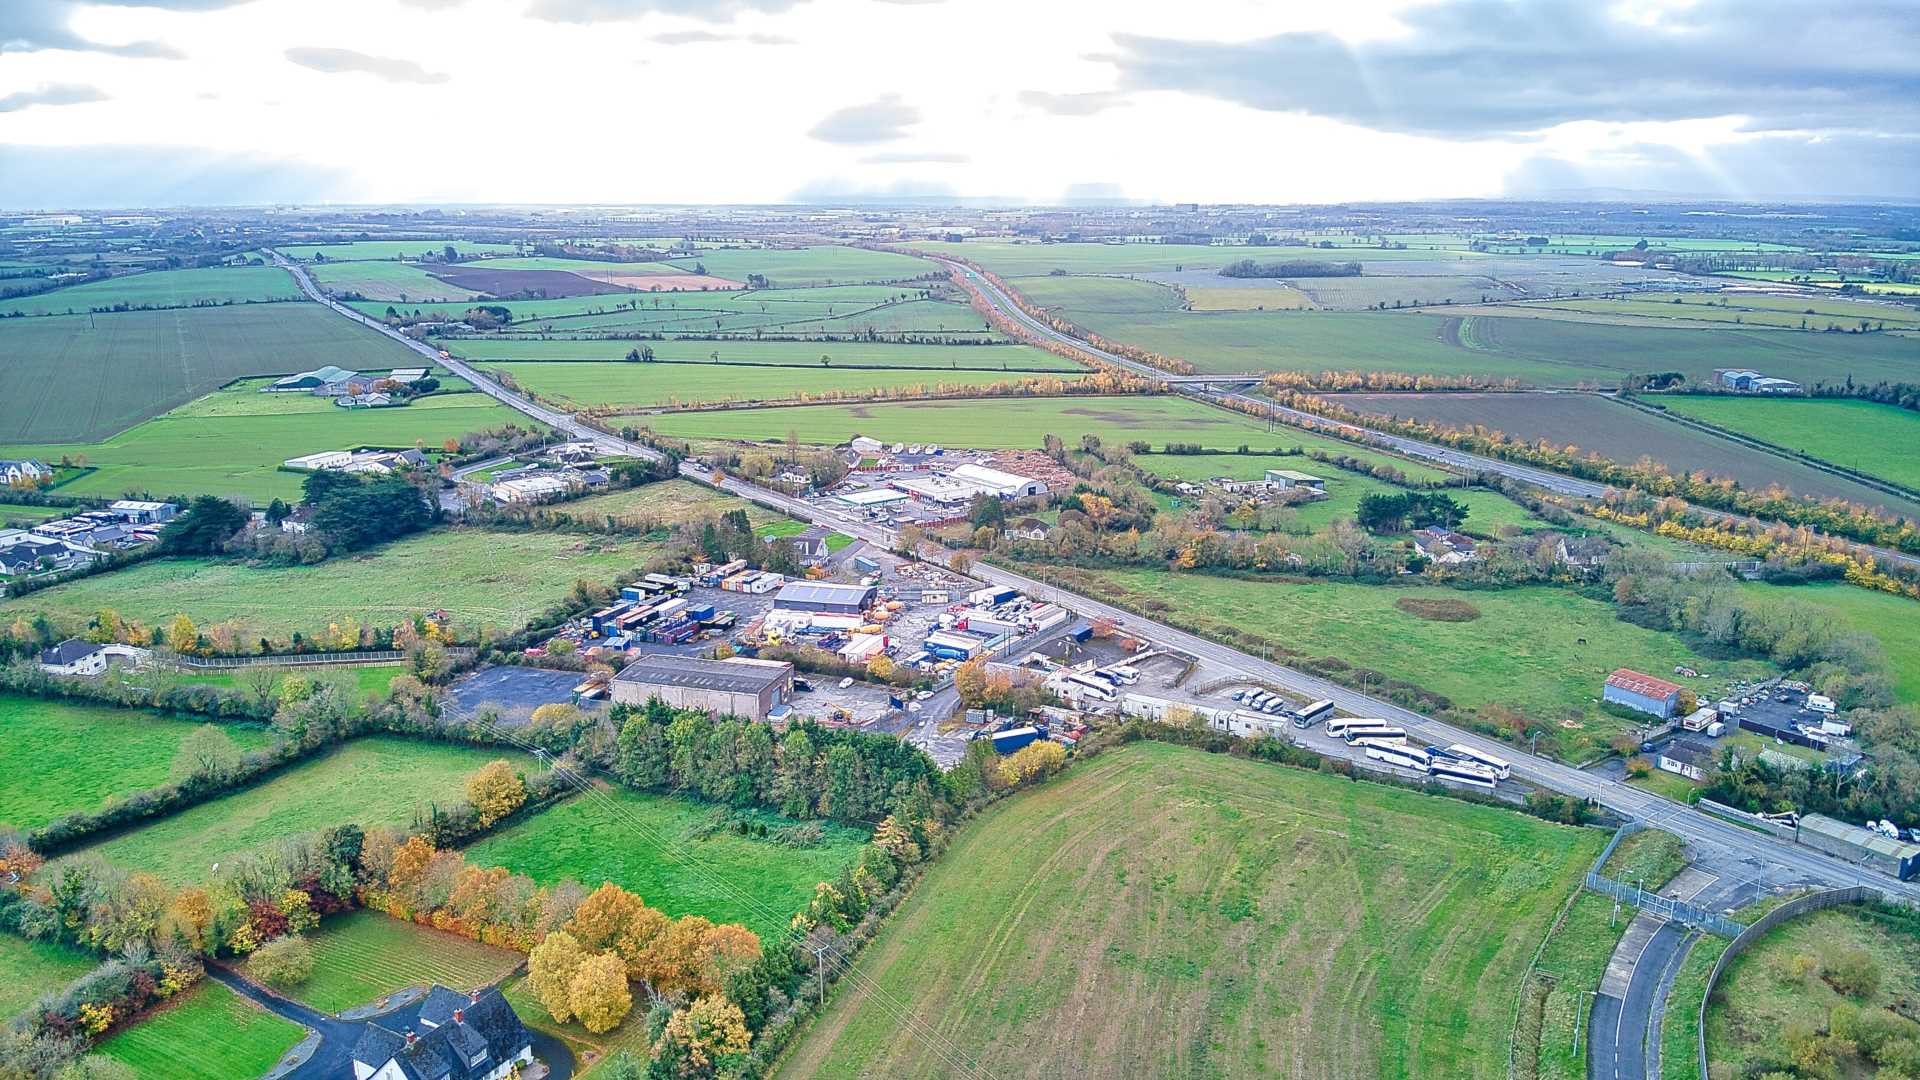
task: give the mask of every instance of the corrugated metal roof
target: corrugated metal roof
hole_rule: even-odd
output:
[[[758,693],[766,687],[779,684],[791,674],[791,665],[758,663],[735,660],[710,660],[673,655],[646,655],[629,665],[616,676],[615,680],[732,693]]]
[[[1893,859],[1906,860],[1920,858],[1920,845],[1895,840],[1870,830],[1818,814],[1807,814],[1800,818],[1799,827]]]
[[[875,589],[871,586],[826,582],[794,581],[783,586],[776,595],[775,604],[824,604],[865,606],[872,597]]]
[[[1683,688],[1677,684],[1642,673],[1622,668],[1611,673],[1605,681],[1607,685],[1656,698],[1663,698],[1677,693]]]

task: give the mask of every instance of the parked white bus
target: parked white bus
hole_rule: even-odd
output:
[[[1463,744],[1453,744],[1445,748],[1445,753],[1455,758],[1484,767],[1492,772],[1498,780],[1508,780],[1511,774],[1511,763]]]
[[[1307,705],[1292,713],[1291,717],[1295,727],[1303,729],[1307,728],[1323,717],[1329,717],[1334,707],[1332,700],[1320,700]]]
[[[1399,746],[1367,745],[1365,752],[1368,758],[1401,767],[1424,772],[1430,768],[1432,758],[1428,751],[1417,747]]]
[[[1386,726],[1387,721],[1376,718],[1330,718],[1326,720],[1325,731],[1327,735],[1335,737],[1343,737],[1347,730],[1355,726]]]
[[[1447,758],[1436,753],[1428,767],[1429,774],[1433,777],[1488,790],[1495,789],[1498,778],[1493,770],[1476,764]]]
[[[1406,746],[1407,740],[1403,734],[1376,733],[1374,734],[1359,734],[1349,740],[1350,745],[1357,747],[1378,746]]]
[[[1404,728],[1375,720],[1364,724],[1349,724],[1344,730],[1341,737],[1351,743],[1362,737],[1374,738],[1387,738],[1404,740],[1408,734]]]

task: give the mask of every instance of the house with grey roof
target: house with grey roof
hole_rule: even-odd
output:
[[[0,486],[9,486],[40,482],[52,478],[53,470],[42,462],[33,459],[0,460]]]
[[[530,1033],[497,988],[485,988],[465,995],[436,984],[417,1005],[368,1022],[352,1053],[354,1080],[501,1080],[533,1062]]]

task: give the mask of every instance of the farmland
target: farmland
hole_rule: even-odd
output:
[[[148,871],[173,885],[197,884],[210,876],[210,867],[260,849],[277,840],[342,824],[404,828],[432,802],[448,803],[460,797],[466,777],[491,759],[518,757],[505,751],[415,741],[391,736],[366,736],[277,773],[266,782],[153,821],[82,850],[127,869]],[[522,769],[532,766],[530,758],[517,758]]]
[[[1777,483],[1799,494],[1843,499],[1910,515],[1920,514],[1920,501],[1905,500],[1790,459],[1747,446],[1588,394],[1353,394],[1336,399],[1351,409],[1460,427],[1482,426],[1528,440],[1546,439],[1561,447],[1569,445],[1629,464],[1648,457],[1677,473],[1699,471],[1733,479],[1756,491]],[[1841,434],[1804,434],[1774,429],[1785,437],[1824,440],[1823,446],[1848,437]],[[1866,446],[1862,452],[1882,463],[1901,454],[1897,443],[1878,451]],[[1920,427],[1920,422],[1895,418],[1884,426],[1890,431]],[[1658,403],[1719,400],[1699,398],[1657,398]],[[1776,402],[1781,405],[1826,403]]]
[[[1699,684],[1702,695],[1734,678],[1760,675],[1765,667],[1754,661],[1711,661],[1674,634],[1644,629],[1616,618],[1613,606],[1566,590],[1543,587],[1464,592],[1434,587],[1390,587],[1326,581],[1260,581],[1144,569],[1092,570],[1056,568],[1053,574],[1081,591],[1138,609],[1148,605],[1157,617],[1225,641],[1243,633],[1304,658],[1333,657],[1354,669],[1367,668],[1445,696],[1458,708],[1509,707],[1528,719],[1530,727],[1543,729],[1542,750],[1558,742],[1562,758],[1582,761],[1625,724],[1600,711],[1597,700],[1603,678],[1616,667],[1665,672],[1682,663],[1712,673],[1714,681]],[[1466,623],[1423,620],[1396,607],[1397,598],[1464,599],[1482,615]]]
[[[1748,1063],[1792,1060],[1791,1041],[1796,1030],[1826,1031],[1833,1008],[1846,1003],[1869,1015],[1905,1012],[1914,987],[1920,984],[1920,928],[1913,916],[1837,907],[1784,922],[1728,964],[1709,1006],[1706,1036],[1709,1061],[1739,1074]],[[1871,1076],[1872,1067],[1852,1053],[1844,1053],[1837,1076]],[[1855,969],[1855,956],[1875,973],[1870,985],[1861,987],[1845,974]],[[1858,988],[1842,994],[1835,984]]]
[[[1648,400],[1667,410],[1912,489],[1920,489],[1920,414],[1877,402],[1844,400],[1763,399],[1750,397],[1661,395]]]
[[[419,266],[394,262],[367,261],[318,264],[309,270],[315,282],[332,294],[357,294],[371,301],[454,301],[469,300],[480,294],[472,290],[453,285],[434,276]]]
[[[396,260],[442,255],[445,247],[451,245],[461,257],[481,255],[513,255],[520,249],[516,245],[508,244],[439,239],[435,240],[375,240],[313,245],[281,245],[275,250],[292,259],[311,261],[322,258],[326,261]]]
[[[428,396],[402,408],[345,410],[314,399],[277,401],[241,388],[217,393],[214,400],[196,402],[99,441],[0,448],[0,454],[37,457],[50,462],[67,457],[92,467],[92,471],[60,487],[61,493],[119,497],[130,491],[169,495],[212,494],[243,499],[262,505],[277,497],[292,500],[301,490],[304,474],[280,468],[283,460],[316,451],[358,446],[437,447],[446,439],[526,421],[520,415],[476,392]]]
[[[1212,270],[1249,257],[1259,261],[1357,259],[1369,262],[1434,261],[1435,251],[1370,249],[1331,251],[1314,248],[1286,247],[1237,247],[1167,244],[1102,244],[1092,243],[1030,244],[984,241],[953,243],[916,241],[915,249],[965,258],[1004,278],[1047,275],[1058,269],[1071,274],[1140,274],[1186,270]],[[1446,253],[1443,258],[1468,263],[1482,256],[1460,251]]]
[[[676,363],[627,364],[534,362],[486,365],[489,371],[505,371],[519,387],[569,407],[610,406],[617,410],[672,405],[696,405],[749,400],[802,400],[823,395],[858,396],[865,394],[920,395],[947,392],[959,387],[974,387],[1013,382],[1024,378],[1077,379],[1079,374],[1051,373],[1041,376],[985,370],[810,368],[788,365],[744,369],[739,365]]]
[[[718,249],[699,252],[696,256],[671,260],[670,264],[689,274],[703,265],[707,274],[744,282],[750,274],[764,275],[772,287],[789,288],[815,285],[854,284],[900,281],[941,272],[939,267],[925,260],[894,253],[839,246],[819,246],[794,249]]]
[[[90,970],[98,963],[97,959],[77,949],[50,942],[31,942],[8,931],[0,934],[0,1023],[11,1018],[34,1003],[41,995],[58,990]]]
[[[1920,328],[1920,313],[1901,305],[1810,296],[1736,293],[1717,293],[1706,296],[1671,293],[1637,293],[1629,296],[1600,299],[1563,299],[1534,303],[1507,305],[1498,310],[1516,313],[1534,309],[1571,314],[1592,314],[1599,321],[1626,319],[1654,324],[1678,322],[1755,326],[1818,331],[1858,329],[1863,322],[1876,328]]]
[[[593,521],[604,517],[650,529],[663,525],[717,517],[732,510],[744,509],[752,522],[776,519],[773,512],[742,500],[684,480],[675,479],[569,502],[558,509],[581,520]]]
[[[941,1033],[966,1032],[965,1053],[999,1075],[1298,1075],[1504,1077],[1512,1009],[1527,960],[1600,844],[1600,837],[1508,812],[1164,745],[1143,742],[1106,752],[1050,784],[997,805],[968,827],[857,961],[865,975]],[[819,1021],[798,1042],[780,1076],[948,1075],[951,1070],[859,988],[845,982]]]
[[[636,541],[534,532],[497,533],[475,528],[449,528],[411,536],[343,560],[308,566],[254,567],[235,561],[175,559],[149,561],[111,574],[82,579],[0,603],[0,619],[45,613],[58,625],[81,624],[102,606],[153,627],[183,611],[203,627],[232,618],[245,629],[238,640],[323,632],[329,623],[351,618],[367,626],[388,626],[419,613],[443,608],[452,614],[452,628],[465,640],[477,639],[484,630],[513,631],[567,595],[577,579],[608,582],[618,573],[639,567],[655,550]]]
[[[312,303],[288,303],[0,320],[0,404],[0,429],[10,444],[98,441],[245,375],[290,373],[331,363],[358,370],[384,370],[407,365],[415,354]],[[0,448],[0,456],[14,453],[12,446]]]
[[[264,1074],[304,1036],[304,1029],[257,1006],[209,978],[154,1015],[114,1035],[99,1046],[98,1052],[128,1065],[140,1076],[164,1076],[186,1080],[223,1080]]]
[[[1208,446],[1233,447],[1246,443],[1263,449],[1297,443],[1291,432],[1268,433],[1262,423],[1180,397],[1135,397],[1023,398],[792,407],[654,416],[647,423],[658,434],[679,438],[780,442],[791,429],[803,444],[830,445],[845,442],[854,434],[864,434],[884,442],[936,440],[946,446],[988,448],[1039,448],[1045,434],[1054,433],[1071,443],[1087,432],[1117,444],[1140,439],[1158,446],[1168,442],[1193,442]]]
[[[1294,509],[1301,523],[1321,529],[1338,517],[1353,517],[1361,499],[1370,494],[1390,494],[1403,489],[1372,477],[1324,465],[1304,457],[1236,454],[1174,455],[1154,454],[1135,457],[1137,465],[1158,475],[1198,483],[1220,476],[1247,481],[1262,478],[1267,469],[1291,469],[1308,472],[1326,480],[1327,498],[1300,505]],[[1545,523],[1499,492],[1468,489],[1449,490],[1448,495],[1469,508],[1469,516],[1461,526],[1462,532],[1497,538],[1504,527],[1544,526]],[[1448,475],[1431,468],[1354,448],[1351,455],[1400,469],[1415,481]],[[1342,447],[1326,447],[1330,452],[1346,453]]]
[[[493,983],[522,962],[520,954],[363,909],[329,918],[306,936],[315,950],[313,976],[288,991],[289,995],[315,1009],[330,1013],[370,1004],[402,989],[440,984],[462,992]]]
[[[671,916],[699,914],[718,922],[742,922],[768,942],[786,933],[789,916],[804,907],[817,882],[835,879],[855,858],[866,834],[853,829],[822,823],[823,840],[809,847],[788,847],[773,839],[748,838],[725,830],[707,831],[730,812],[724,807],[615,787],[602,787],[595,793],[576,796],[467,849],[470,864],[505,866],[547,885],[569,877],[592,889],[605,880],[616,882]],[[749,815],[775,830],[794,824],[770,814]]]
[[[656,363],[702,363],[724,370],[732,368],[744,378],[752,378],[757,372],[737,372],[740,367],[786,366],[825,370],[840,369],[987,370],[1009,372],[1077,372],[1085,369],[1070,360],[1031,346],[1010,344],[954,346],[877,342],[838,342],[670,340],[644,342],[602,340],[498,338],[465,338],[440,341],[452,353],[480,364],[493,361],[537,362],[622,362],[628,353],[643,345],[653,349]]]
[[[189,721],[150,711],[81,704],[0,694],[0,728],[7,736],[0,744],[0,768],[10,779],[0,790],[0,823],[22,829],[32,829],[71,812],[99,810],[112,797],[126,795],[167,782],[173,758],[185,736],[204,721]],[[264,746],[267,737],[259,729],[219,725],[241,748]],[[86,753],[71,753],[74,747],[86,747]]]
[[[289,273],[276,266],[240,267],[150,271],[65,287],[45,293],[0,301],[0,315],[38,315],[82,313],[121,306],[143,308],[173,308],[240,303],[300,300],[301,294]]]

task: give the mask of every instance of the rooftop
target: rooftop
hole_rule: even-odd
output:
[[[710,660],[674,655],[644,655],[617,674],[616,681],[660,685],[732,693],[758,693],[768,687],[778,685],[791,676],[791,664],[738,659]]]
[[[1662,698],[1676,694],[1683,688],[1677,684],[1642,673],[1623,668],[1616,670],[1606,678],[1606,685],[1655,698]]]

